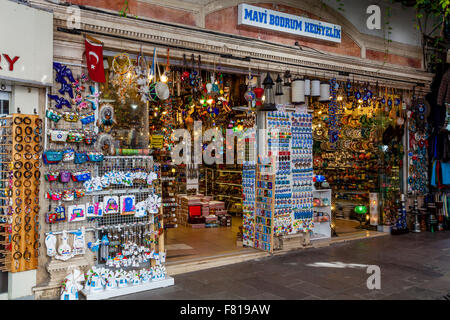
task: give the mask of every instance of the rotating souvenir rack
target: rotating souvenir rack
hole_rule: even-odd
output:
[[[271,253],[273,252],[273,240],[274,232],[273,228],[274,222],[273,216],[275,208],[275,182],[276,176],[273,170],[272,164],[270,162],[266,164],[258,163],[256,170],[256,183],[255,187],[256,194],[254,224],[254,235],[253,246],[255,247]]]
[[[274,166],[276,167],[275,198],[274,229],[275,235],[292,234],[311,231],[313,227],[312,216],[313,216],[312,205],[312,180],[313,176],[312,161],[312,115],[302,112],[285,112],[280,110],[275,112],[268,112],[267,117],[267,127],[269,132],[268,147],[270,156],[274,156]]]
[[[2,124],[11,126],[11,131],[5,130],[5,135],[2,144],[3,150],[1,158],[5,161],[2,166],[2,182],[8,195],[7,206],[2,207],[9,216],[7,229],[9,233],[6,238],[10,242],[8,246],[11,251],[9,257],[10,261],[9,272],[18,272],[36,269],[38,264],[39,250],[39,195],[40,173],[40,164],[42,121],[37,115],[31,115],[13,114],[10,122],[3,120]],[[8,171],[6,164],[9,158],[9,173],[3,171]]]

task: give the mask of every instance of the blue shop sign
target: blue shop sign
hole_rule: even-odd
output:
[[[241,3],[238,7],[238,25],[244,25],[272,30],[318,39],[328,41],[339,43],[341,42],[341,26],[316,20],[307,18],[284,13],[272,10]]]

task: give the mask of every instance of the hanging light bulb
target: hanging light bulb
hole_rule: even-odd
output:
[[[167,75],[166,74],[165,72],[163,75],[162,74],[160,79],[162,81],[160,82],[167,83],[168,79]]]
[[[260,109],[258,110],[263,111],[277,111],[277,110],[275,102],[275,97],[274,93],[273,88],[274,83],[270,75],[270,73],[267,73],[266,77],[263,82],[264,88],[264,94],[265,96],[264,103]]]
[[[279,73],[278,76],[276,80],[276,85],[275,94],[276,96],[280,96],[283,95],[282,82],[282,80]]]

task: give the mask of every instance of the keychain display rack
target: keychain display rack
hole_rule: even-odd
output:
[[[11,171],[10,167],[12,158],[12,116],[0,118],[0,196],[0,270],[6,272],[10,270],[11,248],[11,243],[10,230],[12,230],[12,220],[9,195],[11,195],[10,188],[10,181]]]
[[[254,247],[273,253],[273,238],[274,234],[273,225],[273,218],[275,206],[275,180],[276,176],[272,168],[273,168],[271,163],[265,164],[258,163],[256,171],[256,191],[255,212],[254,235]]]
[[[11,251],[8,255],[10,272],[18,272],[36,269],[38,264],[39,250],[39,232],[40,228],[39,217],[40,154],[42,150],[41,144],[42,120],[36,115],[14,114],[10,117],[1,120],[4,135],[2,139],[2,183],[8,198],[4,199],[2,207],[3,214],[7,213],[8,217],[4,216],[2,220],[8,223],[4,227],[6,231],[3,241],[7,249]],[[11,127],[11,131],[7,130],[7,126]],[[4,265],[9,266],[6,260]]]
[[[248,161],[243,164],[242,180],[243,186],[243,245],[246,246],[253,247],[254,243],[255,222],[255,218],[254,214],[255,210],[255,189],[256,167],[254,162]]]
[[[162,208],[157,214],[148,214],[142,217],[137,217],[133,214],[129,215],[125,215],[120,213],[105,214],[95,221],[97,230],[100,230],[97,236],[100,240],[104,234],[108,234],[112,235],[111,231],[124,231],[121,235],[115,234],[116,240],[121,239],[114,244],[115,250],[114,258],[119,251],[120,243],[127,240],[127,237],[132,238],[142,244],[144,243],[157,252],[164,252],[164,238],[159,236],[163,234],[163,223]],[[112,185],[106,190],[92,193],[93,201],[98,202],[103,202],[105,197],[111,195],[119,197],[126,195],[134,195],[136,203],[143,201],[150,195],[155,194],[161,196],[161,173],[159,164],[154,164],[151,157],[141,157],[137,158],[129,157],[106,157],[103,163],[98,169],[98,175],[101,176],[108,171],[113,171],[124,172],[132,170],[157,173],[158,177],[154,180],[152,185],[148,185],[146,181],[133,180],[133,186],[118,185]],[[99,256],[99,263],[104,263],[105,259]]]

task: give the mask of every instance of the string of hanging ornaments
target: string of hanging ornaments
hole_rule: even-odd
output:
[[[113,58],[112,67],[114,74],[111,80],[111,82],[117,93],[120,104],[125,104],[127,98],[130,98],[130,91],[135,88],[134,84],[136,81],[136,76],[134,72],[132,72],[133,68],[129,55],[126,53],[120,53]]]

